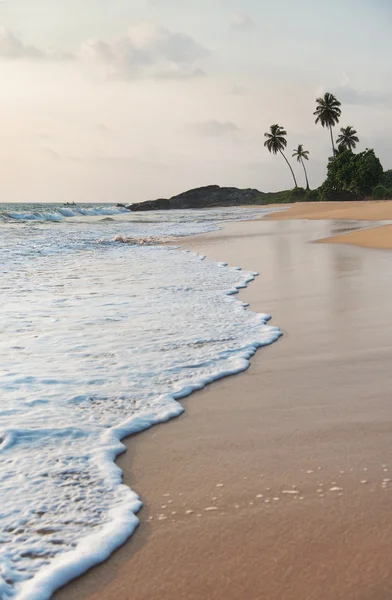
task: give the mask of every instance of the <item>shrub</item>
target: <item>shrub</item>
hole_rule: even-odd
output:
[[[360,199],[371,193],[372,189],[382,182],[383,174],[383,170],[380,162],[373,150],[368,149],[364,152],[356,154],[348,150],[338,153],[330,162],[328,166],[328,175],[326,180],[320,190],[320,198],[328,200],[342,200],[346,199],[351,200]]]
[[[299,198],[301,199],[305,197],[306,191],[304,188],[300,187],[296,187],[290,191],[290,197],[294,200]]]
[[[313,202],[320,200],[319,191],[319,189],[314,189],[316,190],[308,190],[306,193],[306,195],[304,201]]]
[[[387,189],[384,185],[380,184],[376,186],[375,186],[372,191],[372,197],[377,200],[386,199],[389,195],[390,190]]]
[[[385,186],[386,188],[391,189],[392,189],[392,168],[391,170],[385,171],[383,175],[382,182]]]
[[[287,204],[299,202],[315,201],[319,200],[318,190],[309,190],[307,191],[303,188],[297,188],[299,187],[293,189],[274,193],[268,193],[263,196],[263,204]]]
[[[279,192],[270,192],[265,194],[263,198],[263,204],[278,204],[287,203],[288,201],[287,199],[290,193],[290,191],[281,191]]]

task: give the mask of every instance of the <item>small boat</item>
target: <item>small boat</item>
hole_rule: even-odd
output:
[[[76,206],[76,203],[74,202],[70,203],[68,202],[63,205],[65,206]]]

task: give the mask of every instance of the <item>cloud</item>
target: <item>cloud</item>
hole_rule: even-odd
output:
[[[236,85],[233,85],[230,91],[231,94],[240,96],[244,94],[247,90],[244,86],[239,85],[235,84]]]
[[[219,137],[234,133],[240,130],[239,129],[238,126],[234,123],[230,121],[225,122],[216,120],[204,121],[206,122],[196,123],[191,126],[202,135],[209,137]]]
[[[75,57],[71,54],[61,54],[40,49],[34,46],[26,44],[21,40],[10,30],[6,28],[0,28],[0,59],[6,60],[29,59],[69,60]]]
[[[333,89],[332,93],[342,102],[353,105],[369,105],[382,104],[391,101],[391,94],[379,94],[367,91],[361,91],[346,85],[342,85]]]
[[[94,128],[98,133],[105,134],[109,133],[109,127],[104,123],[97,123],[94,127]]]
[[[129,80],[139,78],[172,79],[188,79],[206,75],[199,63],[202,59],[207,57],[209,52],[189,35],[177,32],[173,32],[153,24],[146,23],[130,27],[126,36],[120,39],[109,41],[94,39],[87,40],[81,44],[80,51],[74,54],[62,54],[45,50],[26,44],[11,31],[5,28],[0,28],[0,59],[7,60],[29,59],[58,61],[73,60],[83,66],[93,68],[99,77],[111,80]]]
[[[390,104],[392,98],[392,94],[387,92],[376,92],[365,90],[358,90],[350,85],[350,77],[345,73],[342,74],[342,79],[339,85],[335,87],[326,88],[323,86],[318,88],[317,92],[317,96],[322,96],[326,91],[330,91],[332,93],[343,103],[351,105],[366,106],[370,106],[378,104]]]
[[[235,30],[248,30],[254,28],[256,24],[252,18],[249,15],[241,13],[236,13],[231,16],[231,28]]]
[[[147,23],[131,27],[126,37],[113,41],[107,41],[94,39],[83,42],[80,55],[82,60],[100,70],[107,79],[132,79],[142,77],[184,79],[204,75],[204,72],[197,63],[208,55],[208,51],[190,36],[182,33],[173,32],[153,24]]]
[[[5,28],[0,28],[0,58],[7,59],[34,58],[44,58],[44,53],[34,46],[25,45],[21,40],[17,38],[13,32]]]
[[[42,149],[42,151],[45,156],[48,157],[53,160],[60,160],[60,155],[50,147],[47,147]]]

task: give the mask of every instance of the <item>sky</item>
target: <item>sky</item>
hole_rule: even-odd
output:
[[[341,126],[354,125],[360,138],[359,151],[373,146],[385,169],[392,167],[392,0],[330,0],[324,4],[308,0],[85,0],[0,0],[0,121],[1,125],[0,166],[0,202],[133,202],[173,195],[197,186],[215,184],[271,191],[290,188],[292,182],[289,169],[280,156],[271,156],[264,147],[264,134],[273,122],[284,126],[288,133],[287,156],[301,142],[310,153],[308,168],[311,188],[322,184],[330,151],[329,132],[314,123],[315,99],[328,90],[342,101]],[[292,159],[300,185],[303,181],[302,167]]]

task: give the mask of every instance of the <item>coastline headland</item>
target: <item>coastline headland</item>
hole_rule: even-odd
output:
[[[234,187],[222,187],[218,185],[210,185],[192,189],[169,198],[162,198],[127,204],[117,204],[120,208],[125,208],[133,212],[160,210],[172,210],[199,209],[217,207],[246,206],[266,206],[272,204],[296,204],[301,207],[298,214],[298,218],[309,212],[306,207],[317,207],[316,211],[312,208],[312,218],[322,218],[313,216],[314,212],[321,212],[330,207],[337,210],[352,207],[356,209],[360,206],[373,206],[377,204],[389,205],[388,200],[367,198],[361,199],[355,197],[347,198],[347,194],[332,200],[320,200],[317,195],[317,191],[307,191],[302,188],[296,188],[292,190],[284,190],[276,192],[264,192],[251,188],[242,189]],[[291,212],[291,218],[297,218],[297,213]]]
[[[211,185],[193,189],[167,199],[163,198],[136,203],[124,207],[134,212],[135,211],[168,210],[177,209],[195,209],[224,206],[262,205],[267,204],[270,194],[264,193],[256,189],[240,189],[233,187],[221,187],[218,185]]]

